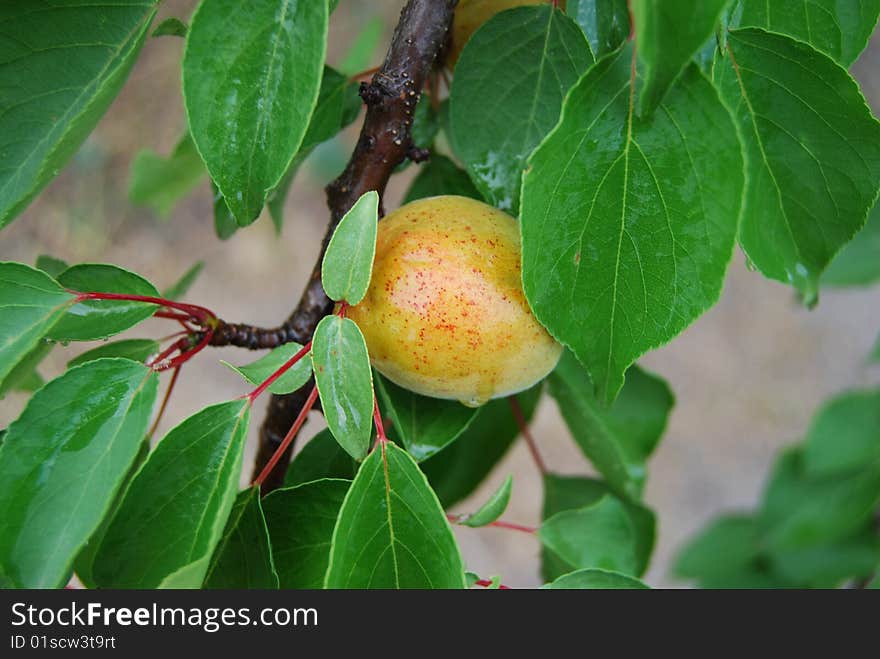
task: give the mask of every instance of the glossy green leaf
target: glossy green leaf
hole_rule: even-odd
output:
[[[245,378],[250,383],[260,385],[272,375],[286,362],[301,350],[303,346],[295,342],[290,342],[274,349],[259,359],[245,366],[235,366],[221,359],[222,363]],[[311,365],[308,355],[305,355],[268,388],[271,393],[280,395],[290,393],[300,388],[307,383],[312,374]]]
[[[479,408],[466,407],[457,401],[444,400],[422,396],[401,387],[377,374],[374,379],[381,410],[392,419],[395,436],[401,439],[407,451],[418,461],[425,460],[440,451],[463,433],[478,414]]]
[[[69,264],[63,260],[44,254],[37,256],[35,265],[37,269],[41,270],[51,277],[56,278],[64,271],[69,268]]]
[[[812,478],[806,471],[804,455],[800,448],[786,451],[778,460],[764,495],[759,520],[764,536],[765,546],[776,551],[794,550],[823,545],[845,538],[863,528],[880,505],[880,462],[875,461],[857,472]]]
[[[36,346],[24,355],[0,381],[0,399],[9,391],[20,391],[33,392],[44,384],[42,378],[35,369],[51,351],[54,344],[47,341],[39,341]]]
[[[173,300],[178,300],[182,298],[186,295],[198,276],[199,276],[204,267],[204,261],[198,261],[185,272],[174,284],[167,288],[162,293],[162,297]]]
[[[49,332],[49,338],[61,341],[82,341],[103,339],[125,330],[150,317],[156,310],[156,304],[114,300],[87,300],[73,305]],[[99,264],[78,264],[67,269],[58,278],[58,282],[66,288],[80,292],[93,292],[116,293],[156,297],[160,294],[153,285],[141,276],[113,265]]]
[[[0,228],[10,223],[63,167],[93,129],[121,88],[140,50],[155,12],[156,0],[119,0],[111,5],[49,1],[35,10],[32,0],[9,0],[0,6],[0,98]]]
[[[342,218],[333,233],[323,258],[321,275],[323,288],[330,299],[356,305],[362,300],[369,286],[376,246],[379,198],[377,191],[368,191],[362,195]]]
[[[239,226],[251,224],[260,213],[269,191],[275,188],[300,146],[317,100],[325,54],[328,8],[326,2],[294,2],[290,0],[265,0],[255,3],[242,3],[235,0],[214,0],[200,4],[192,18],[187,37],[183,65],[184,101],[191,133],[199,152]]]
[[[328,564],[333,531],[339,511],[351,484],[349,480],[324,479],[276,490],[265,497],[263,503],[281,589],[322,588]]]
[[[279,587],[279,579],[274,567],[273,553],[258,487],[252,487],[239,493],[234,503],[221,539],[214,551],[203,587],[211,589],[274,589]]]
[[[833,259],[828,267],[822,274],[821,282],[823,286],[843,287],[848,286],[867,286],[880,281],[880,204],[875,204],[865,225],[855,236]]]
[[[562,476],[554,474],[546,474],[543,479],[544,499],[542,519],[546,521],[563,512],[577,511],[584,508],[597,505],[603,498],[614,498],[606,484],[594,479],[576,476]],[[636,503],[622,501],[632,533],[629,547],[635,562],[634,574],[642,574],[648,567],[655,540],[655,516],[650,510]],[[542,573],[546,581],[551,581],[560,576],[582,566],[572,562],[570,557],[558,555],[551,545],[545,544],[542,553]]]
[[[210,406],[189,417],[170,431],[159,443],[131,483],[119,508],[111,521],[94,561],[93,572],[96,582],[103,588],[196,588],[201,586],[214,550],[220,540],[237,493],[250,408],[247,400],[236,400]]]
[[[211,188],[213,203],[213,212],[215,233],[220,240],[227,240],[237,231],[239,227],[228,206],[223,196],[213,181],[211,181]]]
[[[606,479],[613,489],[622,495],[638,498],[641,494],[646,476],[645,462],[656,446],[665,429],[669,414],[674,404],[674,397],[665,381],[634,366],[627,371],[625,384],[618,397],[610,407],[605,408],[595,396],[587,373],[571,353],[566,351],[550,377],[550,392],[558,403],[561,413],[578,445],[586,456]]]
[[[655,110],[673,83],[714,30],[722,11],[730,0],[634,0],[632,4],[633,17],[635,24],[638,55],[644,66],[644,83],[640,93],[639,110],[641,115],[648,115]]]
[[[460,554],[444,512],[424,476],[408,453],[389,442],[374,450],[363,463],[345,498],[334,529],[329,563],[324,586],[333,588],[465,588],[464,571]]]
[[[838,250],[856,234],[876,201],[880,176],[880,125],[868,108],[858,86],[843,68],[805,43],[755,28],[730,31],[727,38],[727,55],[714,66],[715,82],[736,117],[745,147],[748,176],[739,241],[751,262],[766,276],[795,286],[809,305],[816,301],[819,276]]]
[[[38,588],[62,587],[66,582],[75,556],[101,522],[137,453],[145,433],[157,392],[158,376],[142,365],[124,359],[104,359],[70,370],[45,386],[32,397],[20,417],[10,425],[7,436],[0,450],[0,505],[4,512],[0,520],[0,568],[17,587]]]
[[[152,33],[152,37],[170,36],[185,37],[188,29],[187,25],[179,19],[174,17],[169,17],[160,22]]]
[[[512,414],[508,400],[496,399],[479,408],[477,416],[457,439],[443,450],[424,462],[421,466],[443,506],[447,508],[462,500],[474,491],[503,457],[519,434],[519,428]],[[540,384],[516,395],[527,421],[533,416],[542,392],[542,385]]]
[[[447,157],[437,154],[432,154],[428,162],[420,165],[419,173],[412,182],[404,197],[403,204],[419,199],[441,195],[455,195],[468,197],[482,201],[482,197],[465,171],[461,169]]]
[[[561,342],[571,348],[590,373],[601,403],[610,404],[623,384],[625,370],[643,353],[671,339],[717,301],[734,244],[743,183],[740,149],[732,120],[713,88],[694,65],[687,69],[653,116],[645,121],[633,116],[632,46],[599,62],[578,83],[567,97],[561,121],[533,155],[523,184],[522,225],[524,289],[536,317]]]
[[[502,484],[476,512],[459,519],[457,522],[470,527],[480,527],[490,524],[495,521],[503,514],[506,509],[510,499],[512,488],[512,476],[509,475]]]
[[[126,358],[136,362],[144,363],[150,357],[159,353],[160,346],[159,342],[151,339],[127,339],[106,343],[83,353],[68,362],[67,367],[71,368],[100,358],[115,357]]]
[[[166,217],[178,202],[192,191],[206,176],[205,168],[188,132],[180,141],[168,157],[162,156],[151,150],[143,150],[138,153],[131,166],[128,194],[130,201],[136,205],[146,206],[162,217]]]
[[[60,320],[75,298],[45,273],[20,263],[0,262],[0,382],[4,381],[10,373],[39,343],[47,332]]]
[[[356,324],[349,319],[333,315],[322,318],[314,334],[311,355],[314,374],[327,424],[339,444],[356,460],[362,460],[367,453],[371,436],[373,404],[372,375],[366,346],[362,335]]]
[[[286,473],[284,485],[290,487],[321,479],[342,479],[349,480],[353,479],[357,471],[358,465],[351,457],[339,444],[328,429],[324,429],[310,439],[294,457]]]
[[[521,178],[528,156],[557,122],[565,94],[594,60],[584,34],[573,20],[547,3],[540,6],[516,8],[497,14],[483,25],[467,43],[457,63],[450,93],[450,137],[456,153],[465,165],[476,186],[491,205],[515,213],[519,203]]]
[[[589,43],[594,57],[598,59],[618,48],[627,38],[630,32],[630,18],[626,0],[567,0],[567,13],[576,21],[583,31]]]
[[[583,569],[557,577],[553,582],[543,585],[543,589],[600,589],[604,590],[615,589],[649,589],[647,585],[641,581],[620,573],[597,569]]]
[[[880,460],[880,388],[845,393],[825,404],[812,422],[804,443],[803,454],[805,473],[810,476],[828,476],[864,467]]]
[[[787,0],[770,2],[766,0],[738,0],[735,6],[735,23],[741,27],[760,27],[772,32],[783,33],[810,44],[846,67],[855,61],[867,44],[880,16],[880,0]]]

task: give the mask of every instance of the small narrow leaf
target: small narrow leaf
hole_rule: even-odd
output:
[[[173,17],[169,17],[160,22],[152,33],[152,37],[170,36],[185,37],[188,29],[186,24],[178,18]]]
[[[524,290],[537,319],[587,367],[602,404],[610,404],[621,387],[626,369],[643,353],[671,339],[717,301],[734,244],[742,197],[743,165],[735,128],[717,93],[696,67],[690,65],[650,119],[634,117],[633,51],[631,46],[598,62],[568,94],[560,123],[533,154],[523,184],[522,225]]]
[[[234,503],[221,539],[216,548],[206,575],[203,587],[210,589],[274,589],[279,587],[279,580],[274,567],[272,550],[261,501],[258,487],[253,487],[239,493]]]
[[[245,378],[250,383],[259,385],[271,376],[286,362],[304,347],[294,341],[277,347],[261,358],[245,366],[235,366],[221,359],[222,363]],[[307,383],[312,374],[311,365],[308,355],[306,355],[290,368],[267,389],[272,393],[281,395],[293,392],[300,388]]]
[[[35,265],[37,269],[41,270],[53,278],[57,278],[62,272],[69,268],[69,264],[63,260],[46,254],[42,254],[37,257]]]
[[[557,122],[565,94],[594,60],[583,33],[573,20],[546,2],[534,7],[520,7],[499,13],[486,22],[467,43],[457,63],[450,95],[450,137],[456,153],[464,163],[476,186],[490,204],[514,213],[518,207],[522,172],[530,153]]]
[[[352,320],[333,315],[322,318],[314,334],[311,355],[314,374],[327,424],[338,442],[355,460],[362,460],[367,453],[371,434],[373,405],[372,375],[366,346],[362,335],[356,324]]]
[[[91,132],[123,85],[145,39],[156,8],[156,0],[118,0],[111,4],[85,3],[48,3],[36,9],[30,0],[4,1],[0,14],[0,87],[4,91],[0,98],[0,229],[18,215],[49,181],[53,179]]]
[[[204,267],[204,261],[198,261],[183,274],[180,279],[171,286],[165,289],[162,293],[162,297],[173,300],[178,300],[185,296],[201,272]]]
[[[544,585],[543,589],[600,589],[604,590],[615,589],[648,589],[648,586],[639,580],[616,572],[598,569],[584,569],[560,576],[552,582]]]
[[[440,451],[463,433],[478,414],[479,408],[467,407],[458,402],[421,396],[396,385],[391,381],[376,374],[374,378],[377,394],[380,400],[380,409],[392,418],[395,435],[401,439],[406,449],[416,461],[425,460]]]
[[[159,342],[151,339],[126,339],[104,344],[83,353],[68,362],[67,367],[71,368],[100,358],[115,357],[127,358],[133,361],[143,363],[151,356],[158,354],[160,346]]]
[[[180,423],[163,438],[131,483],[107,530],[94,561],[92,574],[101,588],[154,588],[159,587],[196,588],[202,585],[213,552],[220,539],[237,493],[250,407],[246,400],[235,400],[207,407]]]
[[[471,527],[482,527],[495,521],[503,514],[506,509],[510,499],[512,487],[512,476],[509,475],[502,484],[491,496],[484,505],[474,513],[460,520],[459,523]]]
[[[351,484],[348,480],[322,479],[292,487],[275,490],[265,497],[263,503],[281,589],[322,588],[329,559],[333,531],[339,511]]]
[[[583,31],[590,45],[591,51],[596,60],[617,49],[627,38],[630,32],[630,18],[626,0],[567,0],[567,13],[576,21]]]
[[[354,306],[362,300],[369,286],[376,246],[379,197],[377,191],[370,191],[363,194],[341,220],[333,233],[322,262],[322,284],[328,296],[333,300],[346,302]]]
[[[874,205],[866,224],[855,236],[834,258],[822,275],[821,282],[823,286],[843,287],[850,286],[868,286],[880,281],[880,203]]]
[[[179,142],[172,153],[166,158],[150,150],[143,150],[138,153],[131,166],[128,195],[131,202],[136,205],[147,206],[160,216],[166,217],[178,202],[193,190],[206,176],[205,168],[188,132]]]
[[[655,110],[674,81],[713,32],[723,9],[728,4],[728,0],[634,0],[632,6],[639,60],[644,64],[644,84],[640,93],[640,114],[645,117]]]
[[[735,114],[744,143],[748,173],[743,216],[739,240],[749,259],[765,276],[794,285],[808,304],[815,303],[819,277],[837,251],[861,229],[877,197],[880,174],[880,124],[872,115],[855,81],[838,64],[809,46],[785,36],[751,28],[729,31],[727,39],[727,55],[714,66],[715,83]]]
[[[587,373],[572,354],[566,350],[550,378],[550,389],[577,444],[614,490],[623,496],[640,498],[646,476],[645,461],[653,451],[664,431],[674,398],[667,384],[661,379],[634,366],[627,371],[625,384],[619,396],[609,408],[603,407],[594,394]]]
[[[0,382],[4,381],[13,368],[35,348],[47,332],[60,320],[75,298],[45,273],[20,263],[2,262],[0,266],[0,338]]]
[[[0,507],[4,512],[0,519],[0,573],[5,573],[17,588],[57,588],[66,584],[74,558],[101,522],[137,453],[147,428],[158,387],[158,376],[142,365],[124,359],[104,359],[71,370],[46,385],[31,398],[21,416],[11,424],[0,451]]]
[[[441,195],[454,195],[467,197],[483,201],[482,197],[465,171],[459,168],[455,163],[445,156],[433,153],[427,163],[420,165],[420,171],[411,184],[405,195],[403,203],[407,203],[418,199]]]
[[[294,457],[285,476],[284,486],[291,487],[322,479],[340,479],[349,480],[353,479],[357,471],[358,465],[342,448],[328,429],[324,429],[308,441],[305,445]]]
[[[49,332],[49,338],[61,341],[82,341],[103,339],[123,331],[152,316],[157,307],[153,304],[138,302],[111,300],[86,300],[73,305]],[[78,264],[67,269],[58,278],[59,283],[69,289],[81,292],[93,292],[116,293],[157,297],[159,293],[153,285],[141,276],[113,265],[97,264]]]
[[[326,2],[294,2],[290,0],[269,0],[257,3],[241,3],[236,0],[213,0],[200,4],[194,15],[187,35],[183,66],[184,101],[191,132],[198,150],[238,224],[245,227],[257,218],[269,192],[277,185],[300,146],[317,100],[326,48],[328,6]]]
[[[330,558],[324,586],[332,588],[465,588],[465,580],[461,556],[443,510],[424,476],[410,456],[392,443],[383,443],[363,463],[343,502],[333,534]]]

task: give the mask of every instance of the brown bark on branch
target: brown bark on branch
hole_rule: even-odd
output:
[[[363,193],[375,190],[382,196],[393,170],[409,155],[415,154],[410,132],[415,108],[426,80],[447,37],[457,0],[408,0],[402,12],[384,62],[369,84],[362,82],[360,92],[367,109],[359,139],[344,172],[325,189],[331,216],[318,259],[297,307],[279,330],[278,336],[304,344],[309,341],[320,319],[332,311],[333,305],[322,288],[320,277],[321,262],[328,242],[339,221]],[[259,473],[277,448],[304,404],[312,385],[310,383],[296,392],[285,396],[272,396],[261,432],[255,474]],[[282,485],[292,446],[272,474],[263,484],[264,493]]]

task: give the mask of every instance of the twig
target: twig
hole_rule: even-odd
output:
[[[514,419],[524,439],[536,465],[542,475],[546,475],[548,472],[546,465],[537,449],[537,445],[531,432],[519,402],[515,395],[511,395],[508,399]]]

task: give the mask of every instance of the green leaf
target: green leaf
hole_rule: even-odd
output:
[[[310,439],[294,457],[285,476],[284,487],[291,487],[322,479],[339,479],[352,480],[356,474],[358,465],[342,448],[328,429],[324,429]]]
[[[137,453],[147,428],[158,387],[158,376],[142,365],[124,359],[104,359],[71,370],[46,385],[31,398],[21,416],[9,426],[8,434],[0,450],[0,505],[4,512],[0,520],[0,568],[19,588],[60,588],[67,581],[75,556],[101,522]]]
[[[714,30],[722,11],[730,0],[634,0],[632,6],[639,60],[644,64],[644,84],[640,93],[639,106],[640,115],[647,116],[655,110],[673,83]]]
[[[764,0],[739,0],[735,14],[739,27],[760,27],[772,32],[783,33],[810,44],[816,49],[823,52],[845,67],[853,63],[865,47],[876,25],[880,11],[880,0],[799,0],[787,0],[783,3]]]
[[[226,240],[236,233],[239,227],[231,213],[227,204],[223,196],[220,192],[215,183],[211,180],[211,186],[213,205],[214,226],[217,237],[221,240]]]
[[[100,345],[79,355],[68,362],[67,368],[72,368],[100,358],[119,357],[126,358],[143,364],[150,356],[158,354],[160,347],[159,342],[151,339],[126,339]]]
[[[349,319],[331,315],[323,318],[318,325],[314,334],[311,355],[314,374],[327,424],[339,444],[356,460],[362,460],[367,453],[371,436],[373,403],[372,375],[366,346],[362,335],[356,324]]]
[[[728,55],[714,66],[715,83],[735,115],[745,147],[748,176],[739,241],[751,262],[766,276],[795,286],[809,305],[815,303],[819,276],[838,250],[862,227],[877,197],[880,174],[880,125],[870,112],[856,83],[842,67],[804,43],[755,28],[730,31],[727,38]]]
[[[547,589],[648,589],[649,587],[640,580],[615,572],[598,569],[582,569],[559,577],[552,582],[541,587]]]
[[[303,346],[295,342],[290,342],[274,349],[259,359],[245,366],[235,366],[223,360],[221,362],[253,384],[259,385],[270,377],[286,362],[301,350]],[[281,395],[293,392],[300,388],[308,382],[312,373],[310,361],[307,354],[290,368],[267,389],[272,393]]]
[[[215,589],[275,589],[279,587],[279,579],[274,567],[272,549],[260,497],[259,487],[252,487],[239,493],[234,503],[221,539],[214,552],[204,583],[204,588]]]
[[[281,589],[322,588],[330,556],[331,541],[338,514],[351,484],[349,480],[331,479],[322,479],[292,487],[275,490],[265,497],[263,503]]]
[[[460,554],[443,509],[418,466],[407,453],[392,443],[386,442],[368,456],[362,465],[344,500],[334,529],[329,563],[324,587],[335,588],[465,588],[464,571]]]
[[[741,153],[732,121],[711,85],[694,65],[687,69],[653,116],[645,121],[633,116],[632,46],[599,62],[580,80],[567,97],[561,121],[533,155],[523,184],[522,225],[524,290],[538,320],[588,368],[601,403],[610,405],[623,383],[625,370],[641,355],[672,338],[717,301],[734,243],[743,183]]]
[[[60,341],[83,341],[103,339],[127,329],[152,316],[157,308],[155,304],[120,300],[85,300],[72,306],[49,332],[48,337]],[[66,288],[80,292],[104,292],[158,297],[159,293],[153,285],[141,276],[113,265],[99,264],[78,264],[67,269],[58,278],[58,282]]]
[[[427,93],[423,93],[416,107],[413,117],[412,125],[410,130],[412,142],[416,147],[427,148],[431,147],[440,129],[439,116],[439,112],[434,107],[434,102],[431,96]]]
[[[471,527],[479,527],[488,525],[495,521],[503,514],[506,509],[510,499],[512,487],[512,476],[509,475],[502,484],[491,496],[483,506],[482,506],[474,513],[458,520],[458,523]]]
[[[880,565],[880,539],[874,529],[868,528],[855,536],[824,545],[781,551],[771,551],[769,560],[774,570],[783,578],[801,587],[824,588],[833,588],[848,580],[869,578]]]
[[[406,449],[416,461],[422,461],[439,452],[462,434],[478,414],[479,408],[467,407],[458,402],[422,396],[397,385],[375,373],[374,380],[381,410],[392,419],[394,432],[402,441]]]
[[[131,167],[128,192],[129,200],[136,205],[147,206],[160,216],[166,217],[178,202],[193,190],[206,176],[205,168],[188,132],[181,139],[171,154],[166,158],[150,150],[143,150],[138,153]]]
[[[238,224],[247,227],[260,213],[269,191],[276,187],[301,144],[317,100],[325,54],[328,13],[327,3],[275,0],[254,4],[228,0],[214,0],[200,4],[193,17],[187,37],[183,63],[183,91],[189,126],[198,150]]]
[[[512,414],[508,400],[500,399],[491,401],[478,409],[477,416],[457,439],[443,450],[424,462],[421,466],[443,506],[447,508],[462,500],[474,491],[506,453],[519,434],[519,428]],[[527,421],[533,416],[542,392],[542,384],[516,395]]]
[[[606,484],[594,479],[582,477],[570,477],[548,474],[544,478],[544,501],[541,519],[547,521],[564,512],[578,511],[599,504],[604,498],[616,501]],[[620,501],[628,520],[627,526],[632,532],[628,545],[628,554],[634,558],[634,568],[631,574],[642,574],[648,567],[655,540],[655,516],[650,510],[638,504],[626,501]],[[552,546],[545,544],[542,554],[542,573],[547,581],[551,581],[558,577],[579,567],[590,567],[573,563],[570,556],[558,554]],[[571,530],[578,531],[578,522]]]
[[[556,399],[563,417],[579,447],[614,490],[623,496],[640,498],[646,476],[645,462],[656,446],[665,429],[669,414],[674,404],[674,396],[665,381],[634,366],[627,371],[625,384],[618,397],[610,407],[603,407],[595,396],[587,373],[576,359],[569,351],[565,351],[556,368],[549,378],[551,395]]]
[[[685,546],[680,552],[675,561],[674,570],[679,577],[697,580],[703,588],[717,587],[721,588],[737,586],[741,579],[741,575],[748,574],[756,569],[759,553],[759,533],[755,519],[751,515],[740,514],[723,516],[714,520]]]
[[[637,531],[624,504],[619,500],[610,495],[604,495],[598,502],[582,508],[560,512],[543,522],[537,533],[541,543],[573,568],[599,568],[634,575],[641,573],[639,558],[636,554]]]
[[[62,317],[76,297],[61,288],[52,278],[40,271],[20,263],[0,262],[0,338],[0,382],[4,381],[16,365],[28,356],[38,345],[42,338]]]
[[[415,200],[440,195],[455,195],[467,197],[483,201],[482,197],[465,171],[461,169],[447,157],[437,154],[432,154],[430,159],[427,163],[420,165],[419,173],[412,182],[404,197],[403,203],[408,203]]]
[[[847,537],[861,529],[868,523],[880,503],[880,463],[874,462],[858,472],[820,477],[810,477],[805,468],[805,457],[800,448],[787,451],[779,458],[765,492],[759,518],[766,546],[773,551],[795,550],[827,544]]]
[[[162,293],[163,298],[174,300],[178,300],[185,296],[201,272],[204,266],[204,261],[198,261],[183,274],[180,279],[171,286],[165,289]]]
[[[833,259],[827,269],[823,272],[821,280],[822,285],[839,287],[850,286],[866,286],[880,281],[880,204],[875,204],[865,225],[855,236]]]
[[[18,361],[4,378],[0,379],[0,399],[9,391],[21,391],[32,392],[39,388],[43,385],[42,377],[37,373],[36,368],[51,351],[54,344],[47,341],[39,341],[36,346],[27,353]]]
[[[250,407],[247,400],[235,400],[207,407],[180,423],[162,439],[131,483],[107,530],[93,563],[94,578],[102,588],[197,588],[201,586],[213,552],[220,540],[237,492]]]
[[[880,461],[880,388],[850,392],[837,397],[824,405],[811,424],[803,448],[804,469],[808,476],[829,476],[864,467],[872,462]]]
[[[53,278],[57,278],[63,271],[69,268],[69,264],[63,260],[48,255],[42,254],[37,257],[35,265],[37,269],[41,270]]]
[[[188,29],[187,25],[179,19],[174,17],[169,17],[160,22],[152,33],[152,37],[170,36],[185,37]]]
[[[545,2],[542,6],[516,8],[498,14],[485,23],[469,40],[456,65],[456,72],[450,92],[450,137],[456,153],[465,165],[476,186],[491,205],[515,213],[519,203],[521,177],[530,153],[557,122],[565,94],[594,60],[584,35],[573,20]]]
[[[140,50],[155,12],[156,0],[120,0],[111,5],[59,3],[35,9],[31,0],[10,0],[0,8],[0,85],[3,92],[0,101],[0,228],[10,223],[63,167],[93,129],[121,88]]]
[[[589,43],[595,60],[617,49],[627,38],[630,32],[630,19],[626,0],[567,0],[567,13],[576,21],[583,31]]]
[[[321,274],[323,287],[329,298],[336,301],[344,301],[352,305],[358,304],[363,298],[369,286],[376,246],[379,198],[377,191],[368,191],[362,195],[342,218],[333,233],[323,258]]]
[[[345,77],[355,76],[368,67],[372,61],[383,35],[385,28],[384,21],[378,17],[374,17],[366,23],[348,47],[345,56],[339,64],[338,69]]]
[[[360,111],[361,100],[358,94],[358,85],[337,71],[325,66],[317,103],[301,145],[278,185],[271,191],[267,199],[267,206],[278,234],[283,226],[283,211],[287,195],[297,172],[316,146],[333,137],[354,121]]]

